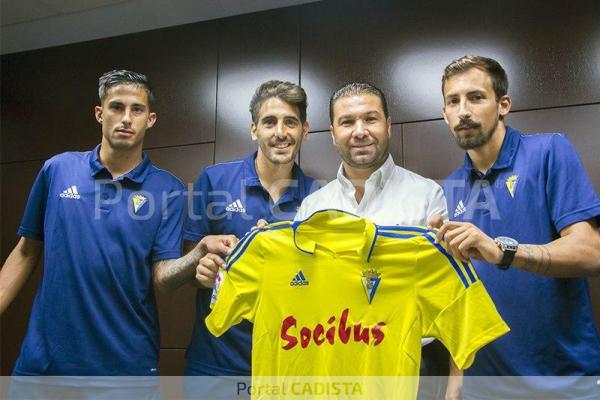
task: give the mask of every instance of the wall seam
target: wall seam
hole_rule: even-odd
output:
[[[217,41],[216,58],[216,74],[215,97],[215,103],[214,126],[214,140],[213,153],[212,164],[214,165],[216,162],[216,157],[218,125],[218,105],[219,100],[218,95],[219,82],[220,60],[221,36],[219,33],[219,40]],[[223,27],[223,23],[224,22],[220,21],[217,31],[221,34]]]
[[[401,144],[401,149],[402,165],[405,169],[406,168],[405,157],[405,149],[404,130],[404,124],[400,124]]]
[[[302,7],[298,7],[299,20],[298,31],[298,84],[301,88],[302,84],[301,75],[302,75],[301,71],[302,51],[302,29],[303,21],[302,17],[303,15],[302,11]],[[297,161],[299,166],[301,167],[301,159],[303,150],[301,146],[297,156]]]

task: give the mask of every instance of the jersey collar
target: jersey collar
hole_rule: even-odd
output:
[[[493,171],[497,171],[509,167],[513,164],[521,138],[520,132],[506,125],[506,131],[502,146],[497,159],[490,169],[487,174]],[[463,168],[468,174],[472,175],[477,172],[474,167],[468,153],[465,153]]]
[[[148,156],[144,153],[142,153],[142,160],[133,170],[117,179],[127,179],[133,182],[138,183],[142,183],[145,179],[148,174],[150,165],[150,161]],[[94,178],[102,171],[106,171],[108,174],[108,171],[104,165],[100,162],[99,153],[101,145],[102,144],[98,144],[93,150],[89,152],[89,162],[92,173],[91,174]]]
[[[369,262],[378,234],[377,226],[369,220],[344,211],[331,209],[317,211],[305,220],[293,222],[294,240],[296,247],[301,251],[311,254],[313,254],[317,246],[323,247],[334,253],[348,252],[352,251],[356,252],[361,259]],[[339,235],[349,233],[360,239],[354,242],[341,239],[340,241]]]
[[[265,190],[261,183],[256,170],[255,160],[257,155],[257,151],[248,155],[243,162],[243,174],[245,186],[250,187],[257,187],[263,190]],[[289,186],[279,202],[286,201],[291,197],[294,200],[301,201],[303,198],[300,188],[304,186],[304,180],[305,176],[299,166],[295,162],[292,169],[292,181],[298,183]]]

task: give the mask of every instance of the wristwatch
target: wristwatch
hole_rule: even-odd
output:
[[[503,236],[499,236],[494,239],[499,248],[503,251],[503,257],[499,264],[497,264],[497,267],[503,270],[508,269],[512,262],[517,251],[519,243],[514,239],[509,237]]]

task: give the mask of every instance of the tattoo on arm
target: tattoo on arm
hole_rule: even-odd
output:
[[[544,245],[522,245],[523,250],[527,256],[524,265],[524,270],[538,274],[543,275],[547,275],[550,270],[552,260],[550,250]],[[537,257],[534,256],[534,249],[539,251],[539,256]]]
[[[542,245],[541,247],[540,245],[541,252],[546,255],[545,259],[545,261],[543,256],[542,258],[542,269],[540,273],[543,275],[547,275],[550,269],[551,261],[551,254],[548,248],[547,247]]]
[[[195,276],[196,267],[199,261],[199,252],[194,249],[184,256],[177,259],[163,260],[158,263],[157,268],[157,272],[160,276],[159,283],[160,281],[161,286],[171,289],[175,289],[183,285]]]
[[[538,260],[536,260],[536,268],[534,272],[538,274],[541,274],[542,266],[544,262],[544,253],[540,245],[535,247],[539,250],[540,255]]]
[[[527,254],[527,259],[525,263],[525,270],[530,271],[533,269],[533,253],[530,245],[525,245],[524,244],[523,249]]]

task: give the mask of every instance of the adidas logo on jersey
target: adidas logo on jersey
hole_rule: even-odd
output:
[[[240,199],[238,199],[226,207],[226,211],[233,212],[245,213],[246,211],[242,204]]]
[[[81,196],[78,193],[77,188],[76,186],[72,186],[67,189],[66,189],[61,193],[58,195],[62,198],[80,199]]]
[[[462,200],[460,200],[456,208],[454,213],[454,217],[457,217],[462,214],[466,212],[466,208]]]
[[[299,271],[294,277],[290,283],[290,286],[308,286],[309,282],[305,277],[302,271]]]

